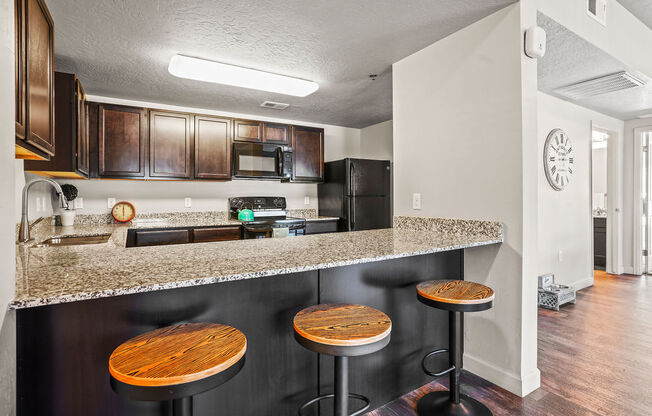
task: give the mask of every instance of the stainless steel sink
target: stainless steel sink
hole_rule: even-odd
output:
[[[45,240],[34,246],[37,247],[62,246],[84,245],[93,244],[99,244],[108,242],[110,238],[111,234],[100,234],[102,235],[86,236],[65,236],[61,237],[51,238]]]

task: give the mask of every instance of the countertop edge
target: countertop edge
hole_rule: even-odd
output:
[[[96,292],[85,292],[68,295],[55,296],[24,301],[12,300],[8,305],[8,310],[15,310],[97,299],[162,290],[196,286],[233,281],[281,275],[367,263],[444,252],[503,243],[503,235],[498,238],[471,243],[440,247],[430,249],[394,254],[310,265],[237,274],[188,280],[120,289],[115,289]]]

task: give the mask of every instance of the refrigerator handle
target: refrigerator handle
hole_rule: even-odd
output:
[[[351,199],[349,213],[349,218],[350,230],[353,231],[355,227],[355,183],[354,181],[355,167],[353,162],[350,162],[350,173],[349,178],[351,190]]]

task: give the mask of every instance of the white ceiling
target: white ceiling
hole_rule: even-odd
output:
[[[618,0],[618,2],[631,12],[634,15],[645,24],[652,29],[652,0]]]
[[[77,73],[89,94],[300,120],[360,128],[392,118],[391,64],[515,1],[511,0],[332,0],[323,1],[289,0],[199,0],[193,1],[151,0],[48,0],[47,4],[55,21],[56,70]],[[183,54],[316,81],[321,89],[308,97],[300,98],[174,78],[166,69],[173,54]],[[291,107],[283,111],[260,108],[260,104],[266,100],[290,103]],[[369,74],[379,74],[375,81],[369,79]]]
[[[634,119],[638,115],[649,114],[652,110],[652,79],[647,75],[628,67],[623,63],[545,15],[538,13],[538,23],[547,33],[547,51],[545,56],[538,60],[538,90],[622,120]],[[579,100],[571,100],[556,93],[555,89],[583,81],[615,73],[621,71],[628,71],[639,78],[647,82],[645,86],[633,88]]]

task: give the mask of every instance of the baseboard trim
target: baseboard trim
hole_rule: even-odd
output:
[[[623,273],[628,274],[634,275],[634,267],[632,266],[624,266],[623,269]]]
[[[465,353],[463,359],[464,365],[464,369],[485,379],[499,386],[520,397],[524,397],[540,387],[540,371],[535,368],[535,370],[523,377],[511,372],[503,370],[483,360]]]
[[[588,287],[593,286],[594,282],[594,279],[592,275],[591,277],[575,282],[570,285],[576,290],[581,290]]]

